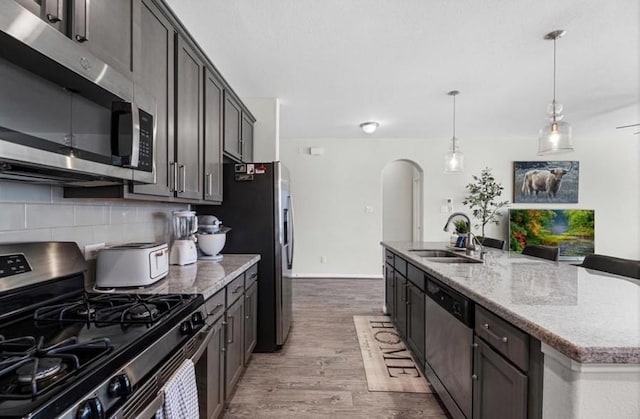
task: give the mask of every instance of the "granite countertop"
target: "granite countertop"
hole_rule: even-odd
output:
[[[554,262],[488,248],[484,263],[461,263],[451,264],[434,262],[408,251],[412,249],[444,249],[446,244],[430,242],[381,242],[383,246],[398,253],[408,261],[510,322],[571,359],[581,363],[640,364],[640,281],[583,268],[564,262]]]
[[[201,260],[194,264],[182,266],[170,265],[167,277],[150,286],[141,288],[126,288],[118,289],[114,292],[148,294],[168,294],[172,293],[189,294],[202,294],[206,300],[224,287],[239,275],[260,260],[260,255],[238,254],[225,254],[222,260],[218,262]],[[87,291],[104,292],[106,291],[93,289],[93,284],[88,284]]]

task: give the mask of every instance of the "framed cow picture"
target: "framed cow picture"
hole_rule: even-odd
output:
[[[515,161],[514,168],[513,203],[578,203],[579,181],[579,161]]]

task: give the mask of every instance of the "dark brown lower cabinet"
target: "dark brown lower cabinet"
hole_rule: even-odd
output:
[[[244,363],[244,347],[243,343],[244,333],[244,298],[239,298],[232,306],[228,308],[225,319],[226,325],[226,347],[225,370],[225,399],[229,400],[233,390],[241,375]]]
[[[410,347],[417,359],[415,361],[424,366],[425,358],[425,293],[409,281],[407,284],[407,299],[408,303],[407,308],[407,340]]]
[[[519,370],[476,335],[475,340],[473,396],[473,419],[527,419],[527,376]]]
[[[398,332],[406,341],[407,331],[407,280],[396,271],[394,273],[396,289],[395,290],[395,317],[393,318]]]
[[[395,291],[394,270],[392,266],[385,264],[385,302],[387,315],[394,316],[395,302]]]
[[[245,310],[244,317],[245,321],[244,340],[244,362],[246,366],[248,362],[257,343],[257,329],[258,321],[257,314],[258,302],[257,295],[258,285],[256,281],[245,291]]]
[[[196,366],[200,416],[201,418],[214,419],[219,417],[224,407],[224,356],[225,340],[223,322],[222,317],[214,323],[209,332],[208,338],[208,344],[206,350],[206,355],[200,358]]]

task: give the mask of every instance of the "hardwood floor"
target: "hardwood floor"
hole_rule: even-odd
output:
[[[293,306],[294,322],[286,344],[280,352],[268,354],[254,354],[223,417],[226,418],[447,418],[435,396],[431,394],[368,392],[363,365],[352,315],[381,315],[384,280],[295,279],[293,286]]]

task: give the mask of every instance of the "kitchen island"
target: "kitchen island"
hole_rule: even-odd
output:
[[[403,242],[382,242],[383,247],[422,272],[440,281],[471,300],[476,305],[514,326],[540,342],[540,350],[543,355],[542,386],[542,417],[547,418],[560,417],[564,418],[637,417],[640,413],[640,288],[639,281],[578,267],[568,263],[556,262],[514,254],[489,248],[483,263],[443,263],[431,258],[419,256],[415,249],[445,249],[445,243]]]

